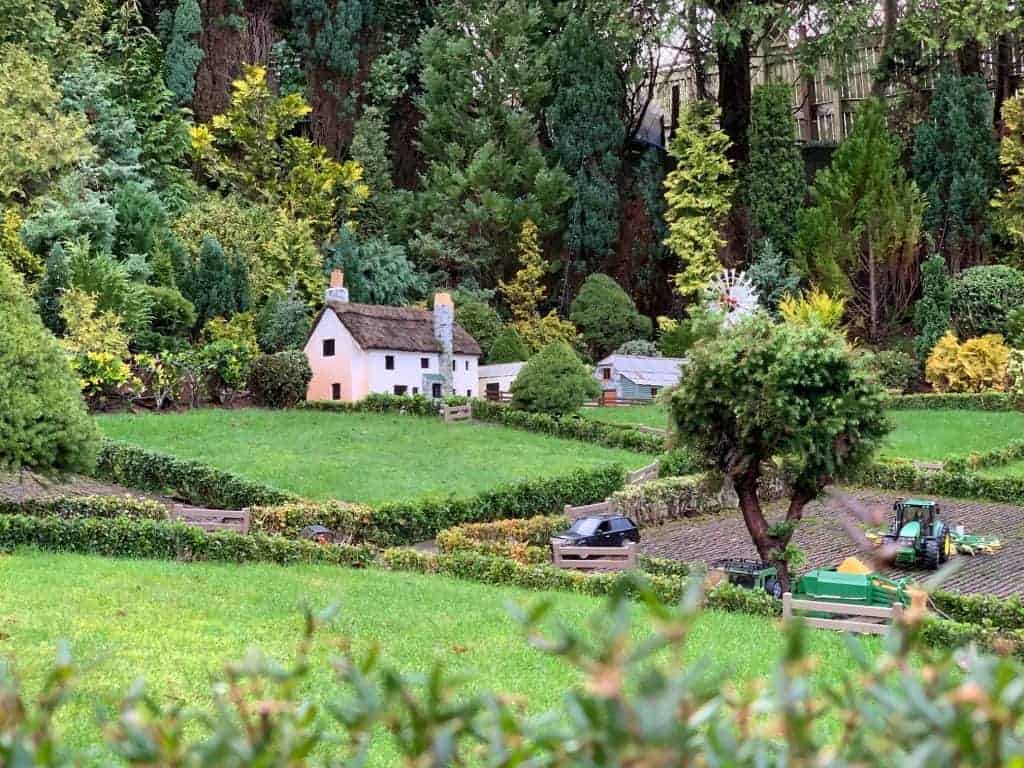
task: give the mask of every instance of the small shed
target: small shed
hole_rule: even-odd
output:
[[[509,392],[512,384],[526,363],[520,362],[485,365],[478,366],[479,391],[482,396],[489,400],[500,400],[503,395]]]
[[[595,371],[595,376],[602,385],[604,401],[617,399],[628,400],[651,400],[664,388],[677,385],[681,378],[684,359],[679,358],[657,357],[613,354],[598,362]]]

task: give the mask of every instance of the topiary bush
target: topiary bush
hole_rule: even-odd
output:
[[[940,339],[951,326],[952,285],[944,258],[940,255],[934,255],[921,264],[922,297],[914,307],[914,325],[918,333],[914,341],[915,354],[922,365]]]
[[[274,408],[285,408],[292,407],[305,399],[307,390],[312,377],[312,371],[305,353],[301,351],[292,350],[257,356],[250,369],[248,383],[259,404]]]
[[[88,415],[82,400],[79,382],[64,351],[42,322],[27,294],[22,279],[4,259],[0,259],[0,470],[30,470],[44,473],[86,471],[93,465],[99,444],[99,431]]]
[[[577,326],[590,353],[594,359],[599,359],[630,339],[649,337],[653,326],[650,319],[640,314],[631,298],[614,279],[605,274],[593,273],[585,280],[570,309],[570,320]]]
[[[565,342],[557,342],[547,346],[527,362],[511,386],[512,408],[529,412],[559,415],[577,412],[586,401],[600,396],[602,390],[588,367],[584,365],[572,348]]]
[[[1003,390],[1006,386],[1008,375],[1009,351],[1000,335],[994,334],[969,339],[961,344],[951,332],[947,332],[936,345],[926,363],[925,372],[926,379],[940,392],[980,392],[988,390]]]
[[[1024,272],[1004,265],[974,267],[963,271],[952,281],[951,306],[952,323],[960,338],[967,339],[988,334],[1007,334],[1007,317],[1011,310],[1024,306]]]

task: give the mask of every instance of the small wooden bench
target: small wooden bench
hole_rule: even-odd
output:
[[[472,420],[472,410],[471,405],[455,406],[441,405],[441,414],[445,423],[468,420]]]
[[[565,515],[571,523],[583,518],[593,516],[605,516],[614,514],[614,509],[612,501],[607,499],[604,501],[588,505],[576,506],[565,505],[564,510]]]
[[[786,623],[794,619],[795,612],[811,612],[835,614],[856,618],[842,619],[802,616],[801,618],[811,627],[869,634],[886,634],[891,623],[900,621],[905,607],[897,601],[890,607],[883,607],[794,599],[791,593],[787,592],[783,594],[783,618]]]
[[[588,547],[558,546],[552,541],[553,566],[565,569],[616,571],[635,569],[637,565],[637,548],[635,544],[628,544],[621,547]]]
[[[206,531],[228,530],[244,534],[248,533],[250,522],[250,514],[248,509],[236,510],[219,510],[191,507],[180,505],[173,508],[170,513],[170,518],[199,527]]]

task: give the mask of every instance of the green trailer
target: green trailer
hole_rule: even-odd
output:
[[[802,575],[795,581],[792,592],[795,598],[809,600],[867,606],[889,607],[897,601],[905,606],[909,605],[906,580],[893,580],[874,573],[843,573],[831,568],[813,569]]]

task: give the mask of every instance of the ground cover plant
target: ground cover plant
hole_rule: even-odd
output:
[[[170,415],[141,415],[123,414],[99,417],[101,428],[108,437],[205,463],[305,497],[319,500],[336,499],[374,504],[415,499],[428,494],[467,496],[497,487],[503,483],[565,474],[574,469],[617,463],[633,470],[649,462],[648,456],[488,424],[470,423],[445,424],[438,419],[392,414],[345,413],[339,414],[314,411],[222,410],[208,409]]]
[[[881,458],[904,458],[928,461],[940,461],[957,456],[965,456],[973,452],[981,452],[1003,447],[1024,433],[1024,413],[1014,412],[961,411],[955,410],[934,411],[924,410],[904,411],[889,411],[888,416],[894,423],[894,429],[887,437],[880,451]]]
[[[157,699],[189,705],[209,705],[209,678],[254,646],[281,660],[290,659],[302,626],[301,605],[339,603],[339,616],[322,632],[311,662],[314,670],[302,693],[322,702],[338,693],[325,661],[348,641],[360,654],[377,644],[386,664],[410,671],[426,670],[441,661],[448,672],[473,674],[469,691],[494,690],[520,696],[531,715],[553,708],[582,677],[570,667],[527,646],[507,606],[550,599],[553,616],[575,630],[602,604],[600,599],[562,593],[539,593],[415,574],[319,567],[219,566],[48,554],[24,549],[0,561],[0,590],[6,596],[0,616],[0,656],[12,658],[30,696],[37,693],[53,660],[57,638],[67,639],[83,669],[76,691],[57,723],[72,747],[95,746],[101,738],[95,715],[115,715],[119,698],[141,673]],[[710,611],[699,617],[681,663],[702,666],[702,675],[721,673],[736,683],[765,677],[787,643],[772,619]],[[845,640],[836,633],[813,633],[809,638],[810,650],[822,659],[813,679],[817,685],[839,683],[854,665]],[[375,749],[371,765],[395,765],[398,757],[387,750]],[[637,607],[635,637],[647,635],[651,626]],[[874,654],[882,644],[870,639],[862,646]]]

